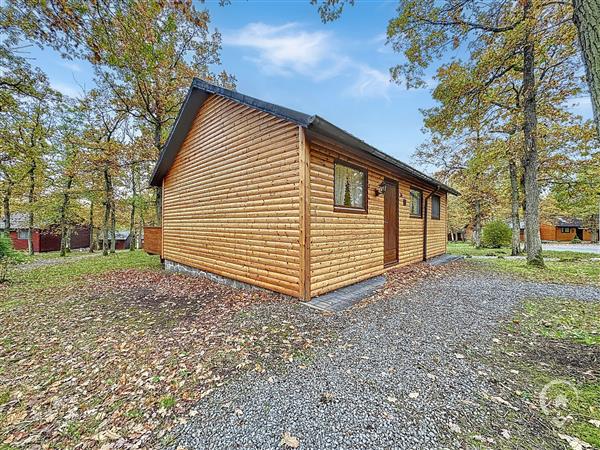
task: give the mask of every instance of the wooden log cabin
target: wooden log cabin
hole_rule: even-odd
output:
[[[166,268],[195,269],[303,299],[308,299],[380,274],[391,268],[414,263],[445,253],[447,244],[447,195],[458,194],[455,190],[376,149],[318,116],[304,114],[194,79],[171,133],[160,155],[151,180],[152,186],[163,186],[161,252]]]

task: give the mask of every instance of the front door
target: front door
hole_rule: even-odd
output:
[[[390,180],[385,180],[386,188],[384,196],[384,266],[389,266],[398,262],[398,185],[396,181]]]

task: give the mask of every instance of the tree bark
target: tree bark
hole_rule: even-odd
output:
[[[519,201],[519,182],[518,180],[516,163],[512,160],[509,163],[509,169],[511,188],[511,219],[512,227],[511,250],[511,255],[515,256],[520,253],[520,223],[519,210],[520,206]]]
[[[573,0],[573,18],[578,31],[578,35],[586,71],[586,76],[589,89],[591,96],[595,122],[599,138],[600,138],[600,2],[597,0]]]
[[[104,176],[105,199],[104,197],[104,211],[103,228],[102,230],[103,234],[102,247],[103,255],[106,256],[109,254],[109,223],[111,211],[111,204],[110,200],[111,190],[111,181],[108,167],[105,167],[103,172]]]
[[[36,164],[35,160],[32,160],[29,171],[28,170],[29,181],[28,202],[29,206],[28,235],[28,255],[34,255],[33,238],[33,230],[34,222],[33,205],[35,197],[35,176]]]
[[[162,187],[155,187],[155,198],[156,220],[157,226],[161,226],[162,220]],[[154,144],[157,149],[159,155],[162,148],[162,126],[160,122],[155,123]]]
[[[527,246],[527,264],[543,268],[544,264],[542,253],[542,248],[539,230],[539,200],[538,171],[539,167],[537,143],[537,105],[535,75],[535,46],[533,38],[533,21],[532,0],[524,0],[524,17],[527,22],[526,27],[523,52],[523,90],[524,122],[524,139],[525,143],[522,164],[524,170],[525,188],[525,231]]]
[[[137,198],[136,200],[137,192],[135,168],[132,164],[131,171],[132,200],[130,218],[129,236],[130,240],[129,250],[132,251],[136,249],[136,241],[135,222],[136,206]]]
[[[114,199],[111,203],[111,209],[110,207],[111,215],[111,230],[112,238],[110,244],[110,253],[115,253],[116,251],[116,215]]]
[[[93,253],[94,251],[95,244],[94,223],[94,202],[95,201],[91,200],[89,214],[89,253]]]
[[[475,204],[475,217],[473,233],[473,240],[474,244],[477,248],[481,247],[481,201],[476,199]]]
[[[60,251],[60,256],[65,256],[67,251],[68,241],[67,229],[66,216],[69,200],[69,194],[73,179],[73,175],[69,175],[66,181],[61,206],[59,212],[60,216],[59,221],[60,219],[61,244]]]

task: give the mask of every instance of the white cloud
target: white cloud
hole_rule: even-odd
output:
[[[380,33],[373,37],[369,42],[377,46],[376,51],[382,54],[390,54],[394,52],[391,47],[387,45],[387,33]]]
[[[60,92],[64,95],[75,98],[79,98],[83,96],[80,88],[74,84],[70,84],[61,82],[51,82],[50,84],[52,88]]]
[[[343,77],[346,81],[350,79],[350,84],[345,90],[346,95],[359,98],[363,97],[370,98],[375,97],[388,99],[392,90],[400,88],[391,81],[389,73],[355,60],[342,49],[339,41],[329,32],[304,30],[299,23],[289,23],[281,25],[271,25],[259,22],[249,24],[238,30],[223,34],[224,45],[247,48],[253,51],[246,59],[256,64],[260,70],[269,75],[280,76],[300,75],[318,82],[336,77]],[[369,43],[381,47],[385,42],[385,33],[374,37]]]
[[[230,34],[224,34],[223,40],[225,45],[250,48],[256,51],[257,56],[247,58],[254,62],[266,73],[278,75],[289,75],[298,74],[318,80],[330,78],[339,74],[348,63],[348,58],[339,55],[335,50],[335,44],[330,33],[319,31],[303,31],[298,23],[289,23],[278,26],[274,26],[261,23],[251,23],[240,29]]]
[[[356,97],[379,97],[389,100],[390,91],[398,86],[391,81],[389,73],[378,70],[367,65],[360,65],[357,67],[358,71],[358,77],[349,90],[349,94]]]
[[[69,61],[63,61],[59,64],[63,67],[74,72],[81,72],[82,70],[81,66],[75,62]]]

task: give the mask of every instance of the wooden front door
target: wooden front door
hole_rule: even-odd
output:
[[[398,262],[398,185],[396,181],[390,180],[385,180],[386,186],[384,197],[384,266],[392,265]]]

